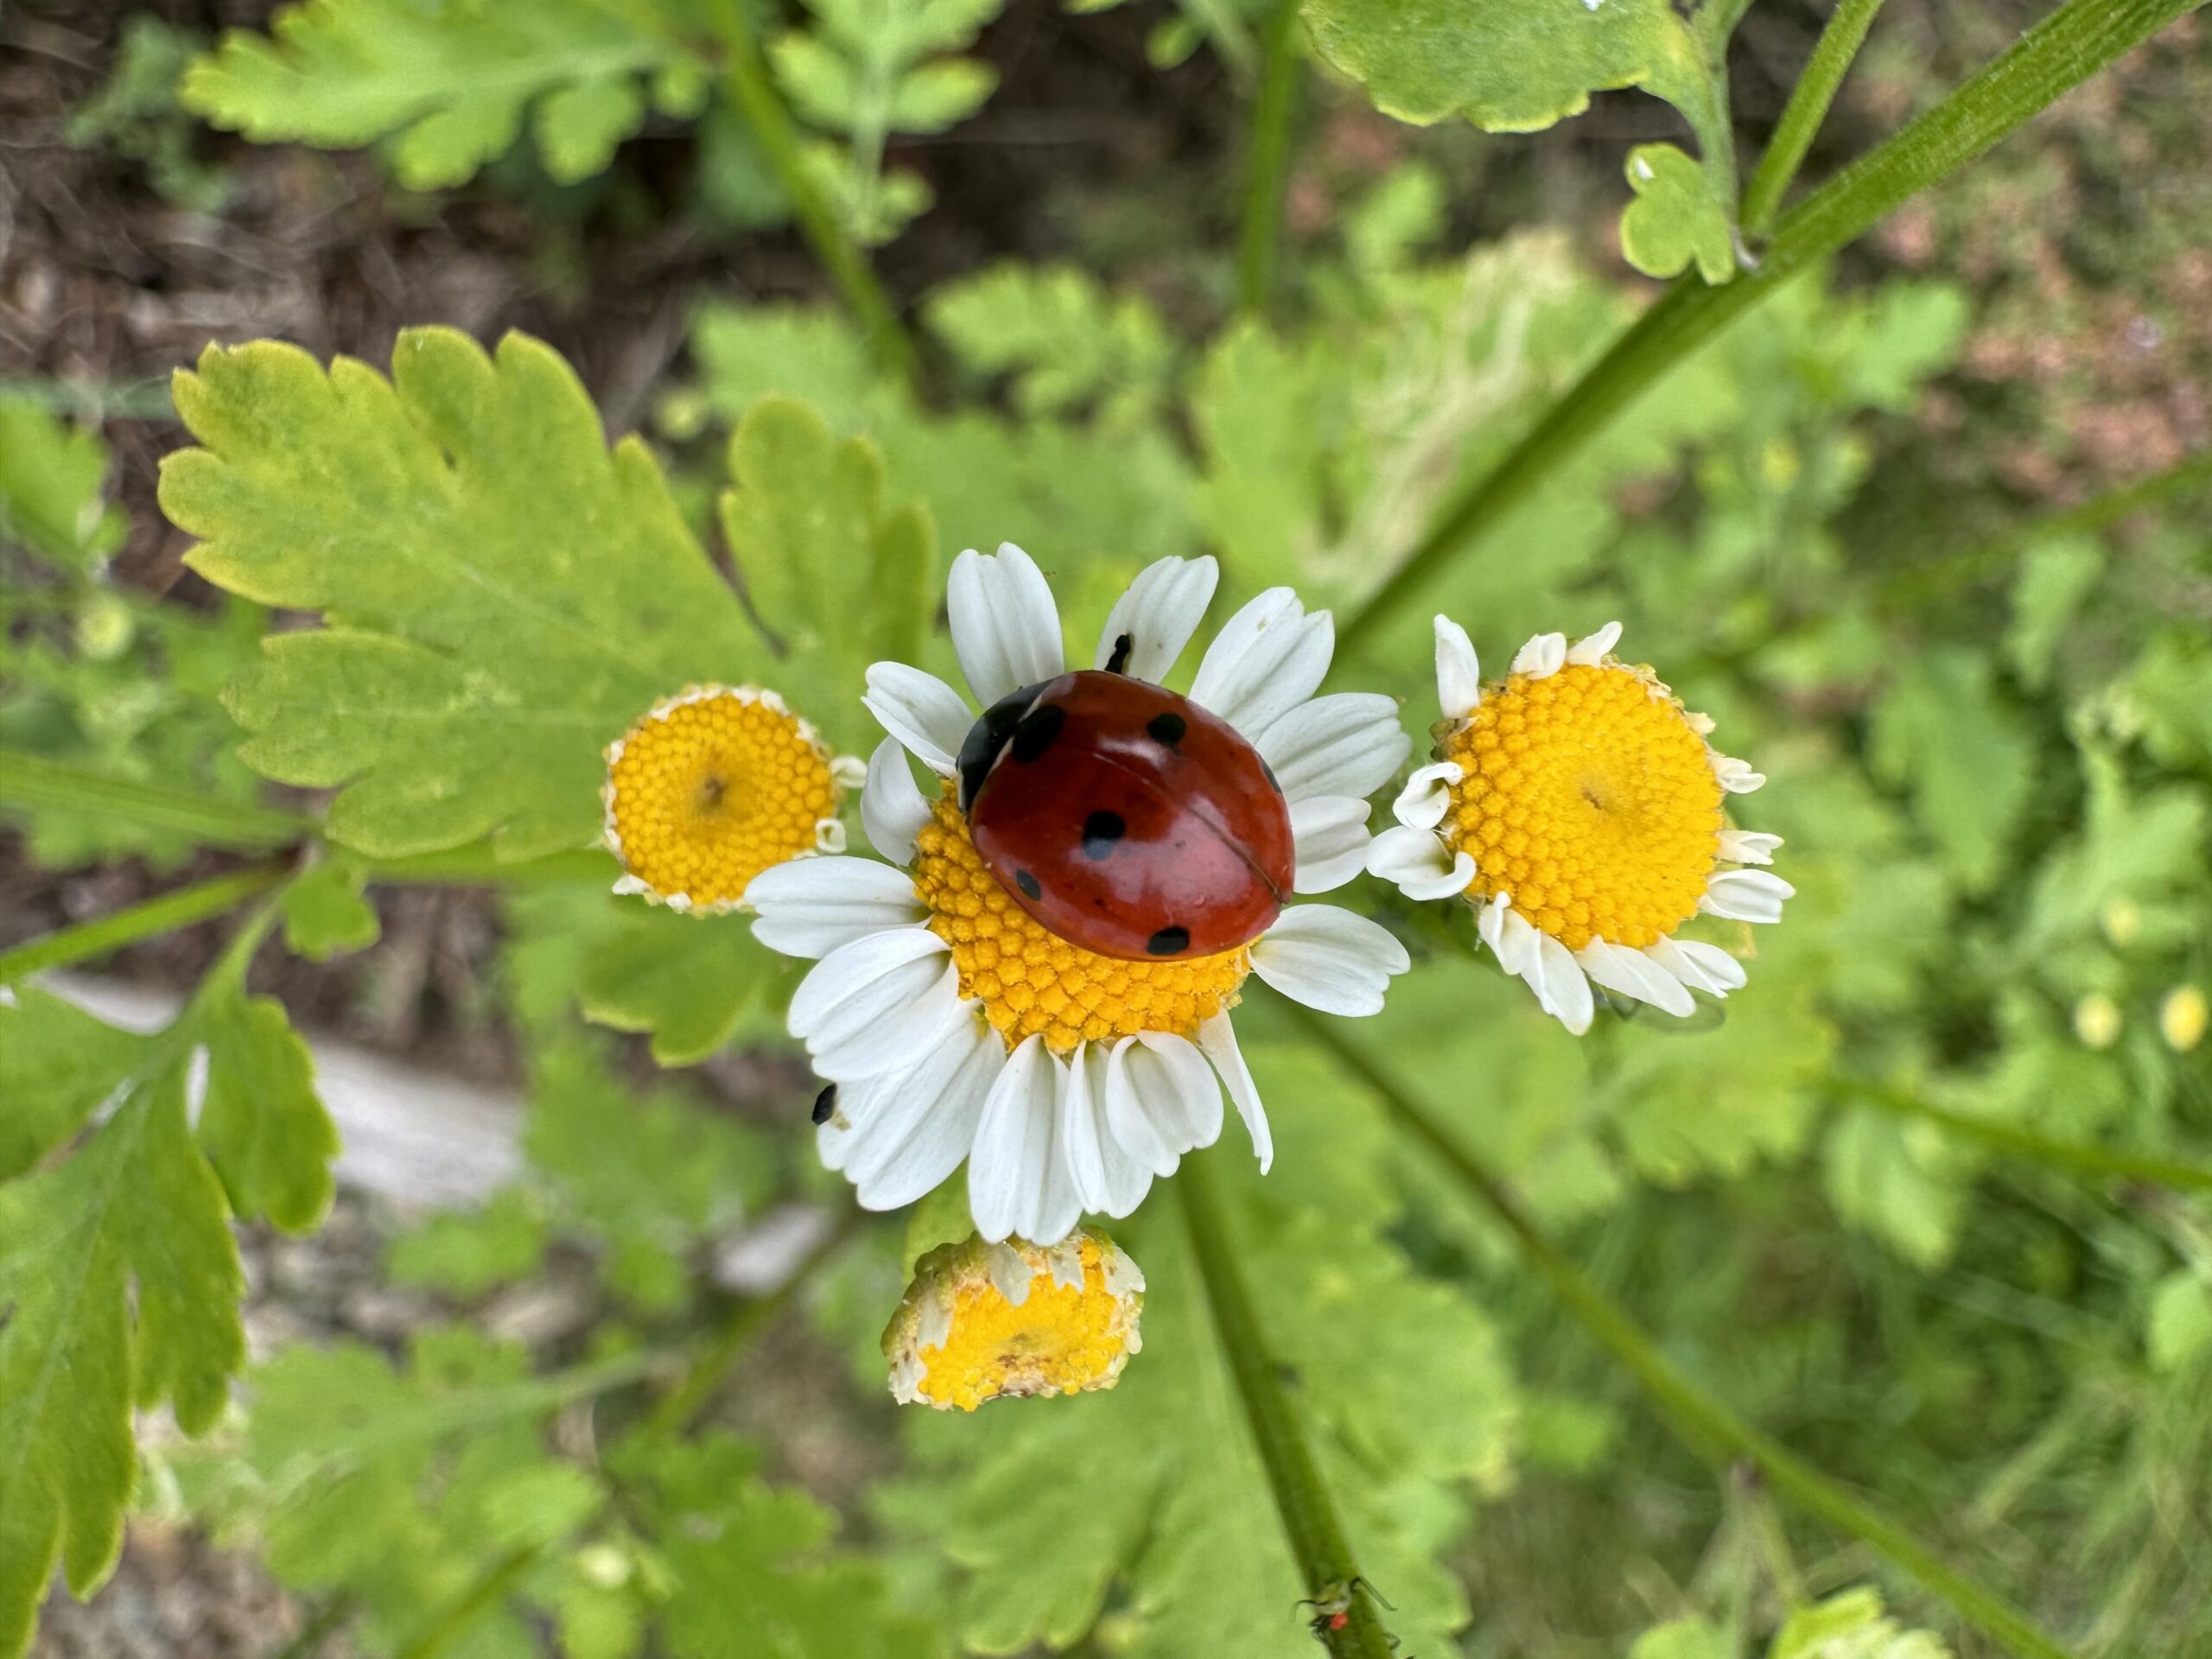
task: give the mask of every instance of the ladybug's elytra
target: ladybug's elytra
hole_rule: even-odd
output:
[[[1227,722],[1166,689],[1109,671],[1084,670],[1017,690],[995,705],[971,728],[959,758],[959,798],[982,862],[1022,910],[1063,940],[1104,956],[1131,960],[1172,960],[1224,952],[1254,940],[1273,923],[1294,884],[1294,845],[1287,804],[1257,750]]]

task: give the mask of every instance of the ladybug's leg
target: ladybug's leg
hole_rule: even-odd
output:
[[[1126,673],[1127,664],[1133,650],[1133,635],[1124,632],[1117,636],[1104,670],[1108,673],[1122,675]]]

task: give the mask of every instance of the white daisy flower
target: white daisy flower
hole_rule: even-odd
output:
[[[793,995],[788,1023],[836,1090],[817,1135],[823,1161],[854,1180],[863,1207],[888,1210],[918,1200],[968,1161],[971,1214],[984,1239],[1057,1243],[1089,1211],[1125,1217],[1186,1152],[1211,1144],[1221,1132],[1225,1084],[1265,1169],[1272,1160],[1268,1121],[1230,1020],[1248,973],[1312,1007],[1352,1016],[1379,1012],[1389,978],[1409,966],[1403,948],[1380,925],[1334,906],[1285,904],[1260,936],[1214,954],[1154,960],[1099,954],[1045,928],[977,852],[961,799],[961,756],[978,711],[943,680],[903,663],[879,663],[868,671],[866,703],[892,735],[871,758],[861,808],[867,836],[887,862],[825,856],[779,866],[752,880],[756,937],[783,953],[820,959]],[[1206,652],[1187,701],[1158,690],[1204,616],[1218,577],[1209,558],[1160,560],[1141,573],[1109,615],[1094,661],[1180,709],[1218,741],[1255,749],[1287,804],[1294,893],[1325,893],[1358,874],[1368,848],[1366,797],[1395,772],[1409,747],[1391,697],[1361,693],[1315,696],[1332,655],[1332,619],[1306,611],[1288,588],[1266,591],[1230,618]],[[1007,733],[1022,709],[994,706],[1065,673],[1059,614],[1048,583],[1027,554],[1007,543],[995,556],[963,552],[949,575],[951,638],[971,693]],[[934,800],[915,785],[905,753],[920,759],[941,780]]]
[[[1477,909],[1478,932],[1509,973],[1526,980],[1544,1008],[1577,1034],[1587,1030],[1595,1011],[1592,985],[1681,1016],[1693,1012],[1693,989],[1721,997],[1746,982],[1742,964],[1716,946],[1675,936],[1699,912],[1747,923],[1774,923],[1794,889],[1766,867],[1781,838],[1727,826],[1725,798],[1758,789],[1764,777],[1707,744],[1710,718],[1688,711],[1648,667],[1624,664],[1611,653],[1622,632],[1617,622],[1571,645],[1562,633],[1539,634],[1522,647],[1504,682],[1485,686],[1466,632],[1441,615],[1435,620],[1437,683],[1441,710],[1433,763],[1415,770],[1394,806],[1398,826],[1374,838],[1368,868],[1417,900],[1462,897]]]

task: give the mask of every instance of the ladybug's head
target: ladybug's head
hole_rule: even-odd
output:
[[[1020,740],[1025,721],[1051,682],[1021,687],[991,705],[969,729],[957,757],[958,804],[963,813],[969,809],[984,779],[1008,746]],[[1046,721],[1057,728],[1059,710],[1048,706],[1036,709],[1027,733],[1029,741],[1048,741],[1051,734],[1040,728]]]

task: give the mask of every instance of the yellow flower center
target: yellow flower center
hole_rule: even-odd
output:
[[[1466,894],[1478,903],[1504,892],[1521,917],[1575,950],[1596,938],[1635,948],[1651,944],[1694,916],[1717,857],[1724,796],[1702,738],[1688,723],[1679,702],[1643,672],[1611,663],[1601,666],[1571,664],[1542,679],[1515,675],[1483,700],[1465,727],[1446,736],[1438,753],[1462,767],[1440,831],[1478,866]]]
[[[900,1394],[939,1408],[970,1411],[995,1398],[1084,1392],[1111,1386],[1141,1343],[1136,1331],[1142,1296],[1112,1270],[1116,1258],[1130,1279],[1135,1271],[1110,1243],[1087,1228],[1051,1250],[1024,1244],[985,1245],[976,1239],[933,1252],[918,1265],[917,1278],[886,1333],[885,1346],[897,1376],[903,1366],[911,1391]],[[1017,1303],[1007,1292],[1026,1282],[1026,1293]]]
[[[835,845],[842,787],[833,772],[833,758],[812,729],[770,690],[699,687],[658,703],[609,749],[605,799],[607,841],[632,878],[627,887],[677,908],[722,912],[738,905],[752,877],[771,866]]]
[[[1192,1035],[1201,1022],[1237,1005],[1239,988],[1249,970],[1249,948],[1171,962],[1138,962],[1101,956],[1060,938],[1025,913],[984,866],[949,787],[919,835],[912,872],[916,891],[931,912],[928,926],[949,944],[959,973],[960,995],[982,1003],[988,1018],[1011,1047],[1039,1032],[1054,1054],[1069,1055],[1084,1041],[1103,1041],[1148,1031]]]

